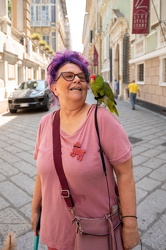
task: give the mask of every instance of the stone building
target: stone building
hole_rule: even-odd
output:
[[[161,113],[166,116],[166,26],[165,22],[166,18],[166,1],[160,0],[154,0],[150,1],[149,12],[149,31],[147,35],[132,35],[130,40],[131,42],[131,55],[129,63],[130,63],[130,72],[131,80],[134,78],[139,85],[141,93],[141,96],[139,100],[139,104],[150,109]]]
[[[69,21],[67,16],[67,12],[66,1],[64,0],[44,0],[46,1],[38,0],[31,0],[31,24],[30,22],[31,28],[31,33],[36,33],[40,34],[43,40],[47,42],[47,43],[54,51],[63,50],[65,46],[68,50],[70,47],[70,30]]]
[[[84,20],[83,39],[84,49],[83,54],[88,58],[90,65],[91,72],[101,74],[105,81],[109,82],[113,89],[114,87],[114,79],[118,80],[120,88],[119,98],[123,98],[125,85],[124,84],[124,77],[127,82],[129,81],[129,68],[128,64],[129,54],[129,40],[128,38],[130,13],[126,3],[131,1],[127,0],[125,3],[121,1],[97,0],[86,1],[86,14]],[[95,61],[96,53],[95,48],[97,51],[98,62]],[[127,66],[126,61],[122,60],[127,58]],[[125,71],[123,70],[125,65]]]
[[[119,81],[120,90],[119,93],[119,99],[128,99],[128,93],[126,89],[128,83],[134,80],[139,84],[141,95],[138,99],[139,104],[152,110],[157,111],[163,114],[166,114],[166,48],[166,28],[164,20],[166,20],[166,1],[158,0],[149,1],[149,25],[148,34],[138,35],[132,34],[133,4],[135,0],[127,0],[123,1],[119,0],[86,0],[86,14],[84,19],[83,38],[83,42],[84,48],[83,53],[89,61],[91,72],[101,74],[105,80],[109,82],[113,90],[115,79]],[[95,48],[97,51],[97,64],[96,61],[96,53]]]
[[[23,81],[37,79],[45,79],[45,75],[47,66],[50,60],[50,54],[42,49],[37,43],[31,39],[31,32],[32,34],[30,23],[31,11],[31,4],[30,0],[1,0],[0,13],[0,113],[4,112],[8,110],[7,98],[14,89]],[[58,18],[58,22],[54,22],[49,25],[52,25],[52,30],[55,30],[55,42],[56,46],[55,49],[59,48],[60,49],[65,48],[67,43],[69,44],[70,39],[66,39],[69,34],[69,24],[65,22],[66,10],[66,5],[64,0],[60,1],[56,1],[57,5],[55,6],[55,10],[57,14]],[[50,26],[45,27],[41,26],[41,30],[44,32],[43,35],[44,37],[48,33],[48,29],[51,29]],[[38,9],[38,16],[46,14],[48,12],[40,12],[41,8]],[[40,6],[40,0],[31,0],[34,2],[39,2]],[[52,36],[52,45],[54,40]],[[66,24],[68,28],[66,31]],[[49,10],[55,11],[50,8]],[[42,30],[46,28],[46,31]],[[50,12],[48,14],[50,17]],[[39,24],[37,28],[39,28]]]

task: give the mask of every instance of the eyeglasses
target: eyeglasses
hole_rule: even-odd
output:
[[[69,82],[74,80],[75,76],[79,77],[79,78],[81,82],[85,82],[86,81],[86,77],[84,73],[80,72],[82,73],[75,74],[72,72],[61,72],[57,79],[54,81],[56,81],[62,76],[66,81],[70,81]]]

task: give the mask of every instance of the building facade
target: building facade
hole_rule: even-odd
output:
[[[166,58],[166,28],[164,20],[166,20],[166,1],[162,0],[157,0],[149,1],[149,28],[147,34],[139,35],[132,34],[133,4],[135,0],[127,0],[123,1],[119,0],[91,0],[86,2],[86,14],[84,19],[83,40],[84,49],[83,53],[89,61],[91,72],[101,74],[106,82],[108,80],[113,90],[115,79],[119,81],[119,99],[128,99],[129,97],[126,88],[128,83],[134,80],[139,84],[141,95],[138,99],[139,104],[152,110],[165,114],[166,112]],[[95,61],[96,55],[95,48],[97,51],[98,62]]]
[[[36,79],[45,79],[46,75],[46,69],[51,57],[51,55],[40,47],[37,42],[31,39],[31,35],[32,33],[30,23],[31,11],[31,4],[30,0],[12,0],[10,1],[4,0],[1,1],[0,16],[0,113],[7,111],[8,109],[7,99],[11,92],[23,81],[31,80]],[[59,19],[58,23],[53,22],[52,28],[56,32],[55,37],[53,37],[54,31],[48,32],[48,30],[45,33],[45,26],[38,27],[44,32],[42,36],[47,38],[47,34],[53,34],[52,35],[52,44],[56,45],[59,49],[65,48],[67,41],[69,42],[70,39],[67,40],[65,17],[66,13],[66,5],[64,0],[58,2],[58,5],[54,6],[55,8],[51,8],[49,11],[56,12]],[[38,15],[43,14],[38,9]],[[43,12],[45,13],[45,17],[47,20],[47,12]],[[47,26],[47,30],[51,28]],[[57,30],[56,28],[58,24],[59,25]],[[54,0],[50,1],[54,3]],[[40,0],[37,1],[40,3]]]
[[[43,40],[46,41],[49,46],[55,51],[62,50],[65,48],[69,49],[70,47],[70,30],[69,21],[67,15],[66,1],[64,0],[31,0],[30,12],[31,26],[31,33],[36,33],[40,34]]]
[[[149,12],[149,31],[147,35],[132,35],[130,41],[131,39],[131,56],[129,61],[130,65],[131,79],[135,79],[139,85],[141,93],[141,97],[139,101],[140,105],[141,105],[166,115],[166,26],[165,22],[166,18],[166,1],[160,0],[154,0],[150,1]]]

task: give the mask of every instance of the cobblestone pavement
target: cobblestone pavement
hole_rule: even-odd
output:
[[[118,100],[118,110],[120,114],[119,119],[126,131],[132,144],[133,150],[134,171],[136,184],[138,211],[137,213],[138,217],[139,227],[143,244],[143,250],[166,250],[166,117],[159,115],[136,105],[136,110],[131,110],[130,102]],[[0,115],[0,248],[4,238],[8,231],[13,231],[17,236],[17,240],[18,250],[33,250],[33,233],[31,229],[30,219],[31,209],[31,202],[35,177],[36,171],[35,162],[32,156],[34,148],[38,125],[41,118],[46,112],[31,111],[21,112],[14,114],[7,113]],[[91,93],[88,94],[87,102],[94,103]],[[39,249],[47,249],[41,243]],[[138,245],[135,250],[142,249]],[[52,112],[52,108],[49,112]]]

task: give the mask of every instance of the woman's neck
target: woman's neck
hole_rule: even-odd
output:
[[[90,105],[89,105],[85,103],[83,105],[72,109],[66,108],[68,109],[61,108],[60,113],[60,126],[61,130],[63,130],[66,134],[70,135],[74,133],[81,125],[85,120],[87,116],[87,115]]]
[[[60,105],[60,113],[61,115],[69,117],[69,116],[73,117],[76,116],[76,115],[81,113],[84,112],[84,108],[85,110],[88,105],[89,107],[89,105],[85,103],[79,104],[76,105],[75,103],[72,105]]]

